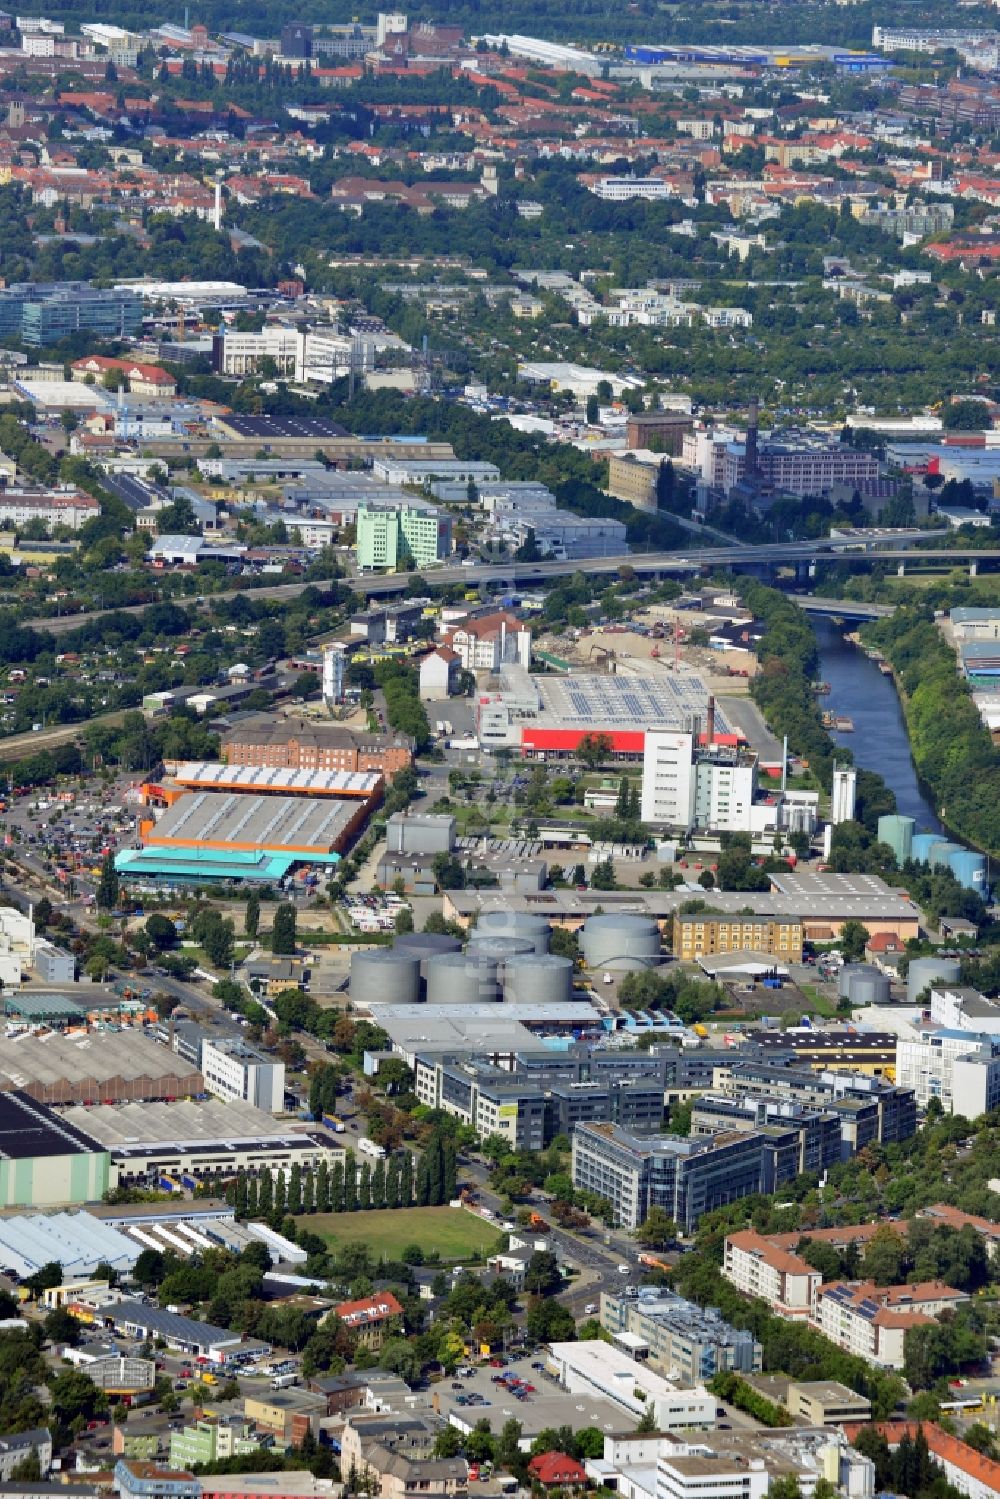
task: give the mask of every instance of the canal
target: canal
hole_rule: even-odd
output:
[[[818,678],[830,684],[831,692],[820,700],[823,708],[853,720],[855,732],[841,733],[831,730],[833,740],[851,750],[856,764],[880,774],[895,794],[899,813],[915,818],[915,831],[943,831],[933,806],[921,790],[913,764],[903,712],[892,678],[882,674],[866,654],[845,639],[833,621],[820,616],[814,623],[819,649]]]

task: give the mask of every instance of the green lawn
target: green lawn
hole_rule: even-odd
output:
[[[396,1258],[405,1247],[418,1243],[426,1252],[436,1250],[443,1260],[458,1260],[495,1248],[499,1235],[498,1228],[464,1210],[447,1207],[414,1207],[409,1209],[383,1210],[338,1214],[317,1214],[302,1220],[304,1226],[326,1240],[333,1248],[361,1242],[369,1245],[375,1257]]]

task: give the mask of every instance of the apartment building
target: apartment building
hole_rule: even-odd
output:
[[[676,958],[693,961],[701,956],[741,951],[751,951],[771,955],[784,962],[801,962],[803,949],[803,930],[801,920],[790,916],[774,917],[755,915],[723,914],[705,911],[695,913],[675,914],[673,920],[673,950]]]
[[[0,528],[18,530],[31,521],[42,520],[50,532],[58,525],[76,531],[100,514],[100,503],[91,496],[75,489],[41,491],[19,488],[0,489]]]
[[[909,1285],[878,1287],[872,1282],[833,1282],[821,1287],[815,1294],[814,1323],[823,1334],[846,1351],[884,1368],[901,1369],[904,1364],[905,1333],[914,1326],[931,1324],[942,1311],[955,1309],[970,1299],[965,1293],[936,1281]]]
[[[815,1299],[822,1282],[822,1276],[797,1254],[776,1246],[753,1229],[726,1236],[722,1275],[743,1294],[765,1301],[782,1316],[804,1320],[812,1316]]]
[[[462,669],[473,672],[481,671],[496,672],[505,664],[517,664],[526,669],[530,668],[531,646],[531,631],[517,616],[504,610],[466,621],[444,631],[444,643],[457,654]]]
[[[377,1351],[381,1346],[388,1332],[398,1326],[405,1310],[391,1291],[383,1291],[371,1296],[338,1304],[331,1314],[358,1335],[361,1344],[372,1351]]]
[[[758,1373],[762,1366],[762,1348],[749,1331],[732,1327],[715,1308],[704,1309],[666,1289],[641,1286],[636,1299],[607,1292],[601,1293],[600,1310],[601,1325],[614,1339],[629,1333],[629,1350],[670,1378],[685,1384],[697,1384],[720,1372]]]

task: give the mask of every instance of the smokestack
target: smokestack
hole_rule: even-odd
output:
[[[714,742],[715,724],[715,700],[713,694],[708,697],[707,712],[706,737],[707,746],[712,746]]]
[[[221,181],[217,180],[215,184],[214,191],[213,226],[216,232],[221,232],[222,222],[222,186]]]
[[[758,431],[759,409],[757,397],[753,396],[750,401],[745,449],[745,478],[750,479],[756,476],[758,463]]]

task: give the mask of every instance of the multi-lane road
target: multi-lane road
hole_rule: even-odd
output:
[[[915,542],[933,539],[941,533],[914,529],[885,533],[873,532],[853,537],[828,537],[807,541],[755,546],[741,544],[673,551],[627,553],[578,561],[551,560],[537,563],[483,564],[438,567],[424,574],[413,571],[342,579],[357,592],[374,597],[403,592],[414,578],[425,577],[436,586],[458,585],[521,588],[585,570],[590,575],[614,575],[627,566],[637,574],[683,573],[698,572],[704,567],[719,568],[811,563],[825,558],[844,556],[853,563],[912,562],[915,555],[910,549]],[[323,588],[321,583],[298,582],[229,590],[216,594],[174,600],[180,607],[201,607],[242,596],[280,600],[296,597],[308,588]],[[148,604],[27,620],[26,625],[57,636],[111,613],[141,613]],[[994,563],[1000,561],[1000,550],[940,549],[919,552],[921,560]]]

